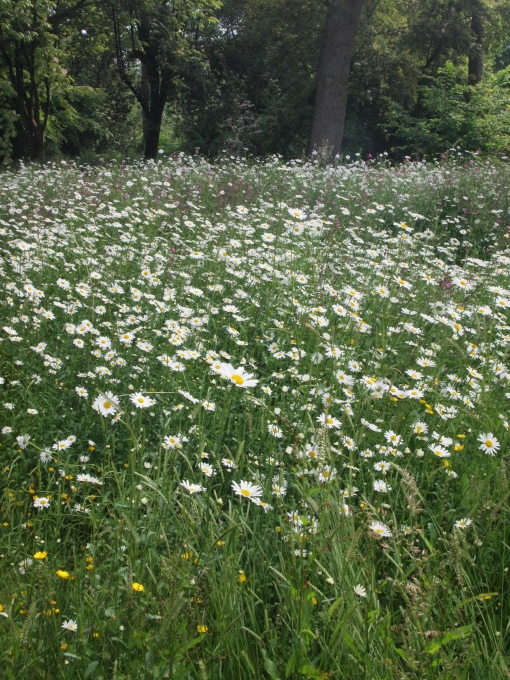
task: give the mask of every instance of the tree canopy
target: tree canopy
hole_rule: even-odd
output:
[[[329,140],[335,153],[387,153],[394,156],[436,154],[456,145],[483,152],[507,154],[510,150],[510,0],[118,0],[0,0],[0,158],[5,162],[18,158],[42,159],[60,155],[87,157],[141,155],[154,159],[160,149],[166,152],[200,150],[204,155],[233,154],[303,156]],[[330,67],[324,61],[333,55]]]

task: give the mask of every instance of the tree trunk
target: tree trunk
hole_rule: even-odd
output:
[[[144,153],[145,159],[155,159],[157,155],[159,146],[159,141],[160,131],[161,125],[150,124],[147,120],[146,135]]]
[[[2,55],[7,65],[7,74],[11,85],[16,94],[16,108],[30,148],[30,159],[43,163],[45,150],[45,134],[49,117],[51,103],[50,92],[50,81],[48,76],[38,80],[37,75],[35,53],[38,47],[35,43],[28,46],[17,40],[12,46],[12,58],[6,50],[2,50]],[[44,87],[45,98],[41,99],[41,91]]]
[[[146,101],[150,103],[150,85],[146,66],[141,62],[141,71],[140,90],[141,98]],[[146,114],[144,108],[142,108],[142,121],[143,143],[145,149],[148,135],[149,125]]]
[[[471,29],[474,38],[474,42],[470,50],[468,58],[468,85],[476,85],[482,80],[484,73],[484,58],[483,43],[484,23],[481,15],[480,8],[475,8],[471,21]]]
[[[144,155],[145,159],[155,159],[158,153],[159,145],[159,141],[163,112],[166,98],[163,94],[157,101],[152,101],[150,111],[145,113],[144,118],[145,127],[144,132],[145,132]]]
[[[44,163],[45,151],[45,131],[39,126],[34,126],[29,130],[28,139],[30,146],[30,156],[31,160],[41,163]]]
[[[331,0],[326,18],[317,79],[314,118],[307,153],[317,152],[323,162],[330,163],[340,151],[342,142],[347,100],[347,87],[354,44],[362,10],[365,0]]]

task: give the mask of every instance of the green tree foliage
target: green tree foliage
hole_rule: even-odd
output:
[[[421,117],[413,116],[396,107],[393,111],[393,140],[398,150],[404,153],[423,155],[430,155],[457,146],[470,150],[487,153],[508,154],[510,150],[510,67],[489,76],[474,87],[461,82],[459,72],[451,62],[447,62],[444,68],[440,69],[436,78],[429,77],[421,89]]]
[[[0,4],[0,22],[2,37],[0,45],[0,54],[4,68],[3,77],[10,85],[10,92],[27,137],[31,158],[42,159],[44,152],[44,138],[50,110],[50,97],[52,88],[61,84],[66,75],[58,63],[55,37],[48,19],[49,12],[54,11],[54,3],[43,0],[39,2],[8,0]]]
[[[350,96],[346,127],[345,148],[350,151],[362,150],[376,152],[392,149],[397,156],[406,153],[438,153],[455,143],[472,148],[473,135],[468,121],[481,115],[481,110],[473,108],[479,97],[469,90],[468,84],[475,89],[484,83],[479,77],[485,66],[485,75],[488,79],[497,56],[503,51],[509,25],[509,2],[488,0],[424,0],[409,2],[405,0],[371,0],[372,10],[365,13],[354,58],[350,82]],[[478,21],[478,30],[473,30],[473,17]],[[497,87],[498,79],[492,81],[492,87]],[[475,148],[485,148],[479,142]]]
[[[235,154],[303,156],[314,120],[317,77],[326,17],[333,5],[340,7],[340,0],[169,0],[0,0],[0,160],[15,155],[41,160],[44,155],[131,154],[143,150],[146,157],[154,158],[160,145],[170,151],[178,147],[192,153],[197,146],[205,155]],[[510,63],[510,0],[364,0],[349,76],[349,94],[343,138],[343,153],[437,154],[454,144],[487,152],[505,151],[508,84],[506,68]],[[341,120],[335,113],[330,120],[339,131]]]
[[[115,62],[115,47],[112,30],[105,30],[110,19],[102,4],[86,6],[77,18],[66,27],[66,64],[74,87],[68,90],[66,101],[55,113],[56,124],[61,136],[60,150],[65,154],[91,157],[95,154],[105,155],[120,154],[124,156],[135,153],[141,136],[139,129],[140,108],[133,95],[121,82]]]
[[[181,104],[184,114],[180,126],[191,147],[198,146],[207,154],[216,154],[222,151],[260,155],[278,153],[288,156],[298,156],[304,153],[313,115],[314,91],[320,44],[320,34],[327,8],[325,4],[314,0],[225,0],[218,15],[219,22],[206,39],[204,47],[208,66],[186,80],[186,88],[182,93]]]
[[[42,160],[44,156],[45,137],[49,121],[52,104],[52,97],[60,97],[70,84],[66,68],[62,64],[64,55],[60,47],[59,34],[62,26],[81,10],[86,0],[77,0],[73,3],[67,4],[52,0],[3,0],[0,4],[0,57],[2,69],[2,80],[10,84],[10,92],[25,135],[30,157],[35,160]]]
[[[207,68],[193,71],[179,99],[183,115],[179,122],[183,137],[189,141],[189,149],[198,146],[207,153],[217,153],[222,150],[257,154],[280,153],[286,156],[303,155],[312,124],[315,86],[324,22],[329,3],[308,2],[304,0],[226,0],[218,16],[219,24],[206,40]],[[478,79],[471,77],[476,62],[479,73],[488,57],[487,78],[491,72],[491,59],[504,44],[505,26],[509,25],[504,13],[510,4],[505,0],[366,0],[357,37],[349,83],[349,102],[344,138],[345,152],[393,150],[396,155],[407,153],[415,140],[415,135],[406,144],[406,129],[396,111],[418,121],[431,115],[429,88],[435,84],[440,88],[445,78],[441,73],[448,61],[454,64],[466,85]],[[444,137],[437,135],[433,152],[443,151]],[[473,17],[483,24],[473,30]],[[478,52],[478,63],[473,56],[474,47]]]
[[[12,151],[12,142],[16,135],[16,127],[17,115],[15,109],[15,94],[8,80],[0,73],[0,162],[7,162],[10,160]]]
[[[194,3],[187,0],[110,0],[109,6],[115,39],[117,62],[121,79],[137,99],[142,109],[144,126],[145,158],[153,158],[157,155],[163,113],[166,103],[175,99],[182,74],[196,61],[200,61],[202,56],[199,40],[202,28],[214,19],[212,12],[220,6],[220,0],[198,0]]]

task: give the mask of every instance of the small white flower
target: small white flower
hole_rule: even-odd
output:
[[[32,558],[28,557],[19,562],[18,569],[20,574],[25,575],[26,571],[30,566],[33,562]]]
[[[242,480],[238,485],[237,481],[232,483],[232,488],[234,492],[238,495],[251,499],[258,498],[262,495],[262,489],[260,486],[252,484],[246,481]]]
[[[358,584],[354,587],[354,593],[360,597],[366,598],[367,594],[366,590],[362,585]]]
[[[500,443],[493,434],[489,432],[490,433],[483,433],[479,435],[478,440],[480,443],[480,448],[485,454],[493,455],[497,452],[500,447]]]
[[[36,497],[34,500],[33,507],[34,507],[40,510],[49,507],[50,503],[50,502],[49,498],[45,497]]]
[[[199,466],[200,469],[203,474],[208,477],[211,477],[215,475],[215,471],[213,467],[210,464],[206,463],[200,463]]]
[[[154,405],[156,402],[155,400],[142,394],[141,392],[136,392],[138,393],[131,394],[129,398],[134,405],[138,408],[148,408]]]
[[[65,620],[62,624],[62,628],[69,631],[73,632],[77,632],[78,627],[77,625],[77,621],[73,620]]]
[[[375,480],[373,483],[373,487],[375,491],[382,493],[386,493],[391,490],[391,486],[390,486],[385,482],[382,480]]]
[[[370,530],[376,535],[380,537],[391,537],[392,533],[388,526],[382,523],[377,521],[373,521],[370,525]]]
[[[41,462],[45,464],[50,462],[52,460],[53,456],[53,455],[50,450],[46,449],[44,449],[39,455]]]
[[[460,529],[464,529],[468,527],[468,526],[472,524],[472,520],[467,518],[463,518],[455,522],[455,527]]]
[[[183,480],[182,482],[181,480],[181,486],[187,490],[190,494],[198,493],[204,491],[205,491],[205,487],[202,486],[198,484],[191,483],[187,480]]]
[[[117,398],[110,392],[106,392],[106,393],[97,397],[92,404],[92,408],[101,414],[102,416],[113,415],[118,411],[119,407],[119,403]]]
[[[224,363],[220,363],[218,373],[224,378],[229,380],[236,385],[243,388],[254,387],[258,382],[258,380],[254,379],[253,374],[247,373],[243,367],[235,368],[230,364]]]

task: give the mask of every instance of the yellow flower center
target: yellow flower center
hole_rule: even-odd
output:
[[[250,497],[251,496],[251,492],[247,489],[241,489],[241,494],[246,497]]]
[[[107,409],[111,408],[112,404],[108,401],[106,401],[103,403],[103,407],[106,409]]]
[[[233,374],[231,377],[232,380],[238,385],[243,385],[245,381],[243,377],[237,374]]]

